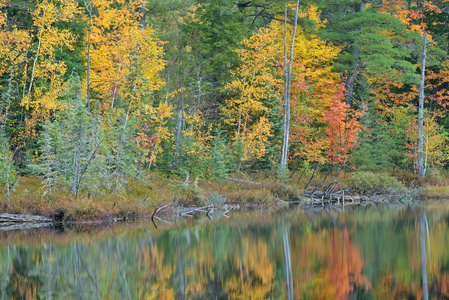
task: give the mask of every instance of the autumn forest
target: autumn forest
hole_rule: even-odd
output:
[[[258,174],[266,172],[288,182],[294,174],[373,172],[386,172],[401,180],[444,177],[449,161],[449,118],[447,113],[449,72],[449,2],[445,0],[426,1],[404,0],[316,0],[308,1],[255,0],[98,0],[86,1],[64,0],[0,0],[0,188],[8,201],[24,178],[39,178],[40,195],[49,195],[61,189],[69,192],[75,200],[80,193],[87,196],[121,192],[132,178],[141,178],[150,172],[192,180],[227,177],[233,174]]]

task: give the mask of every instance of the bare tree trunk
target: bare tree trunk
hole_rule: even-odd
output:
[[[117,149],[116,162],[115,174],[114,185],[114,192],[116,195],[117,191],[118,183],[119,171],[122,160],[122,155],[124,150],[124,146],[123,144],[125,139],[124,137],[127,125],[128,120],[129,122],[130,111],[133,101],[135,95],[135,91],[137,83],[137,79],[135,79],[131,97],[129,103],[127,112],[126,116],[122,130],[119,134],[119,141]],[[123,175],[126,176],[126,174]]]
[[[176,123],[175,146],[174,161],[175,168],[179,168],[179,154],[181,142],[181,135],[183,120],[183,86],[184,82],[181,78],[181,47],[178,39],[177,49],[177,53],[176,76],[176,111],[177,109],[176,118]],[[180,87],[182,93],[179,95]]]
[[[117,86],[120,77],[121,67],[122,67],[123,57],[120,60],[118,72],[116,78],[115,84],[114,91],[111,102],[111,106],[110,109],[112,110],[114,106],[115,99],[117,92],[118,84]]]
[[[5,162],[6,166],[6,181],[7,197],[7,201],[8,205],[10,201],[10,189],[9,180],[9,176],[10,162],[9,164],[7,159]]]
[[[345,102],[351,109],[353,102],[354,88],[357,70],[358,64],[355,60],[352,65],[352,69],[353,68],[351,72],[348,76],[348,78],[346,82],[346,93]]]
[[[290,89],[292,68],[292,64],[294,52],[294,45],[297,26],[299,5],[299,0],[297,0],[295,12],[295,16],[294,29],[292,35],[290,53],[290,58],[287,70],[287,14],[288,8],[287,4],[288,0],[285,0],[284,32],[284,102],[283,125],[283,135],[281,151],[281,160],[280,165],[282,170],[286,170],[288,167],[287,163],[288,149],[289,138],[290,118]]]
[[[287,115],[287,108],[289,100],[287,95],[288,95],[287,91],[288,87],[287,82],[288,84],[288,69],[287,62],[288,64],[287,55],[287,22],[288,4],[288,0],[285,0],[284,23],[284,102],[283,125],[283,136],[281,152],[281,169],[287,169],[287,160],[285,152],[286,137]]]
[[[143,2],[142,3],[142,4],[139,10],[139,12],[141,16],[140,20],[139,21],[140,29],[141,31],[145,30],[145,25],[146,27],[145,20],[145,9],[146,11],[145,4],[147,3]]]
[[[87,62],[87,100],[88,110],[90,113],[90,57],[91,37],[92,17],[92,7],[90,3],[89,7],[84,1],[84,5],[89,15],[88,37],[88,43]]]
[[[422,54],[421,73],[420,83],[419,106],[418,129],[418,162],[417,171],[420,177],[424,179],[425,173],[424,167],[423,150],[423,120],[424,102],[425,74],[426,52],[426,30],[423,33],[423,50]]]
[[[29,49],[27,46],[25,57],[26,58],[24,70],[24,80],[23,78],[24,82],[23,85],[22,98],[26,97],[25,96],[26,87],[27,79],[26,81],[27,76],[26,76],[28,68],[28,53]]]
[[[181,139],[181,134],[183,121],[184,103],[184,91],[182,86],[181,88],[181,96],[179,100],[178,98],[177,105],[176,126],[175,144],[175,148],[176,164],[178,164],[179,153],[180,149]]]
[[[33,64],[30,82],[28,93],[28,97],[31,93],[34,77],[36,64],[40,53],[41,46],[42,40],[42,35],[44,30],[45,24],[45,20],[42,24],[39,36],[38,46],[35,58],[33,62]],[[45,15],[46,11],[44,9],[44,17]]]

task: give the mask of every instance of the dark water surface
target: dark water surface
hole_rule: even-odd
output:
[[[272,214],[260,212],[230,214],[231,219],[210,220],[203,218],[197,220],[181,221],[171,225],[158,224],[157,230],[150,221],[116,224],[106,227],[51,228],[0,233],[0,299],[267,299],[424,299],[437,299],[449,297],[449,210],[444,206],[424,207],[377,207],[369,206],[349,209],[343,212],[333,209],[280,211]]]

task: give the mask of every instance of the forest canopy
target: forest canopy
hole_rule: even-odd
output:
[[[251,173],[284,168],[291,171],[309,169],[313,166],[334,167],[344,172],[401,170],[411,173],[429,173],[448,168],[448,89],[449,2],[444,0],[426,1],[402,0],[330,0],[326,1],[232,0],[96,0],[86,1],[64,0],[0,0],[0,185],[9,193],[19,175],[36,174],[44,178],[45,193],[51,193],[59,186],[68,187],[76,197],[82,188],[94,193],[119,190],[130,176],[139,176],[148,169],[167,174],[222,178],[233,172]],[[420,90],[423,92],[422,133],[418,131]],[[419,153],[423,158],[423,170],[419,171]]]

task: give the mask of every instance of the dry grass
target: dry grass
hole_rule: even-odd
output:
[[[7,213],[21,213],[44,216],[64,221],[109,221],[115,218],[151,216],[155,208],[171,201],[182,207],[210,205],[217,194],[229,204],[275,206],[279,198],[285,200],[296,200],[299,194],[296,190],[277,183],[270,177],[266,177],[263,182],[257,184],[247,181],[213,180],[199,179],[196,186],[192,180],[187,187],[183,178],[169,178],[157,173],[146,174],[145,180],[129,179],[125,188],[121,188],[117,193],[105,192],[100,195],[89,195],[86,191],[82,191],[76,200],[68,187],[59,187],[54,193],[44,196],[44,190],[42,186],[43,179],[38,177],[25,177],[21,178],[9,202],[3,197],[0,202],[0,211]],[[144,205],[140,203],[148,198]]]
[[[300,201],[303,190],[311,176],[311,170],[301,177],[299,172],[293,173],[287,184],[276,178],[276,172],[269,172],[256,174],[251,177],[233,175],[231,180],[199,179],[196,183],[192,178],[187,186],[184,178],[174,177],[168,178],[161,174],[152,172],[145,175],[144,180],[128,179],[126,186],[119,189],[117,193],[107,192],[96,195],[89,195],[86,191],[82,191],[76,200],[67,187],[60,187],[52,194],[43,196],[42,178],[34,177],[27,177],[21,178],[9,202],[4,197],[0,198],[0,212],[40,215],[64,221],[109,221],[115,218],[128,218],[150,216],[155,208],[171,202],[184,207],[211,205],[216,201],[222,203],[254,206],[277,207],[281,201]],[[449,182],[438,181],[438,184],[428,185],[424,192],[424,196],[430,198],[438,197],[449,198]],[[325,174],[317,172],[309,187],[310,191],[319,186],[324,190],[331,181],[335,174],[329,174],[324,183]],[[347,187],[348,174],[339,174],[336,179],[339,189]],[[163,211],[169,214],[173,209],[169,207]],[[141,203],[144,199],[148,199],[145,203]]]
[[[137,216],[149,215],[154,209],[150,206],[171,201],[176,192],[168,183],[166,178],[155,174],[150,174],[149,179],[144,181],[135,179],[130,179],[125,188],[118,190],[117,193],[105,193],[101,195],[89,195],[86,191],[82,191],[76,199],[68,188],[61,187],[51,194],[44,196],[44,191],[41,184],[43,178],[33,177],[27,177],[21,178],[15,191],[11,197],[8,203],[5,196],[0,203],[0,211],[7,213],[22,213],[36,215],[40,215],[66,221],[80,221],[111,220],[114,218],[121,218],[125,217],[130,218]],[[145,198],[149,198],[144,205],[139,205]]]
[[[426,186],[423,190],[423,196],[424,198],[433,199],[449,199],[449,186],[437,185],[433,185],[431,186]]]

